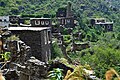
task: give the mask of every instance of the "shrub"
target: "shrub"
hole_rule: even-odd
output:
[[[52,55],[51,53],[52,59],[53,59],[57,57],[63,57],[63,56],[62,52],[57,43],[58,42],[54,42],[52,45]]]
[[[91,68],[92,66],[95,70],[96,74],[98,77],[102,77],[103,78],[106,71],[111,67],[118,69],[116,70],[119,71],[118,67],[120,67],[118,65],[120,61],[119,57],[120,59],[120,50],[116,50],[108,47],[107,48],[101,47],[94,47],[94,54],[92,55],[89,53],[88,53],[82,57],[80,59],[81,63],[84,64],[87,62],[87,63],[91,65]]]

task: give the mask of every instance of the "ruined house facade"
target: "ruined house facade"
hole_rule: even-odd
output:
[[[38,59],[44,62],[48,62],[51,58],[51,27],[50,29],[51,24],[51,20],[49,19],[37,18],[33,18],[35,19],[30,19],[30,24],[29,26],[15,27],[10,27],[7,29],[13,33],[11,34],[14,34],[18,36],[19,36],[20,40],[23,40],[21,41],[25,42],[26,45],[30,46],[31,50],[31,56],[33,56]]]
[[[52,23],[50,18],[30,18],[30,22],[32,27],[36,26],[37,27],[51,27],[52,24],[50,23]]]
[[[57,21],[60,26],[64,26],[66,28],[74,28],[75,26],[75,21],[74,23],[75,19],[72,11],[72,5],[69,1],[68,4],[66,8],[59,8],[57,12],[56,13]]]
[[[25,21],[19,17],[21,16],[0,16],[0,27],[6,28],[10,27],[14,27],[12,26],[16,27],[20,25],[20,23],[23,23]]]
[[[96,26],[94,27],[100,26],[100,27],[104,28],[105,31],[113,31],[113,22],[107,22],[105,18],[94,18],[90,19],[90,22],[91,26]]]
[[[64,26],[67,28],[74,28],[75,24],[74,23],[74,19],[72,18],[58,18],[59,25]]]
[[[21,41],[25,42],[26,45],[30,46],[31,50],[31,56],[33,56],[42,61],[47,62],[48,62],[49,59],[50,61],[51,51],[51,41],[50,37],[51,35],[50,28],[40,28],[36,27],[38,28],[34,27],[35,28],[31,27],[11,27],[7,29],[9,30],[13,33],[12,34],[18,35],[16,36],[19,36],[20,40],[23,40]]]

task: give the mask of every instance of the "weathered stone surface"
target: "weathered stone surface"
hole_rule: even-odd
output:
[[[20,17],[18,16],[9,16],[9,19],[10,23],[14,24],[19,22]]]
[[[59,8],[57,12],[56,13],[56,17],[66,17],[66,8]]]
[[[4,73],[5,76],[5,79],[8,80],[19,80],[19,76],[16,71],[17,70],[11,69],[6,70],[8,71],[4,70],[5,71],[5,75]]]
[[[67,18],[58,18],[58,20],[57,20],[59,24],[60,25],[61,25],[67,28],[74,28],[75,26],[74,22],[74,18],[69,18],[65,17]]]
[[[90,47],[89,43],[73,43],[71,49],[71,51],[80,51],[87,48],[91,48]]]
[[[52,23],[50,18],[31,18],[30,22],[31,24],[31,26],[36,27],[51,27],[51,25]]]
[[[40,80],[46,77],[47,73],[47,67],[45,63],[40,61],[37,59],[34,58],[36,57],[31,57],[30,59],[26,61],[25,67],[21,67],[20,72],[21,72],[20,75],[20,80]],[[27,79],[24,79],[25,78]]]
[[[50,33],[49,29],[45,29],[40,31],[28,30],[14,30],[10,31],[12,32],[12,34],[18,35],[22,41],[24,41],[26,45],[30,46],[31,50],[31,55],[36,57],[38,59],[45,62],[49,62],[47,61],[50,60],[51,52],[51,31]]]

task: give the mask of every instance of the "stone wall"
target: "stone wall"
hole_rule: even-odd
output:
[[[20,39],[24,42],[25,42],[26,45],[30,46],[31,50],[31,52],[32,56],[33,56],[42,61],[47,62],[48,62],[49,58],[50,60],[51,50],[51,45],[49,39],[50,41],[49,37],[50,39],[50,35],[48,35],[48,30],[36,31],[23,30],[22,32],[22,30],[18,31],[14,31],[16,30],[12,31],[12,33],[18,35]]]

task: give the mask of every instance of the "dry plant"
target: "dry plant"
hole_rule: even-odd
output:
[[[3,43],[1,39],[0,41],[0,52],[2,52],[2,47]]]
[[[117,80],[120,80],[120,77],[116,71],[112,68],[105,73],[106,80],[112,80],[113,76],[116,75],[117,76]]]
[[[2,74],[1,69],[0,71],[0,80],[5,80],[5,78]]]
[[[20,40],[18,36],[14,35],[11,36],[6,39],[12,41],[16,40]]]
[[[65,80],[83,80],[83,75],[86,74],[84,70],[82,69],[85,67],[81,66],[77,66],[71,74],[71,70],[70,72],[69,69],[64,79]]]

